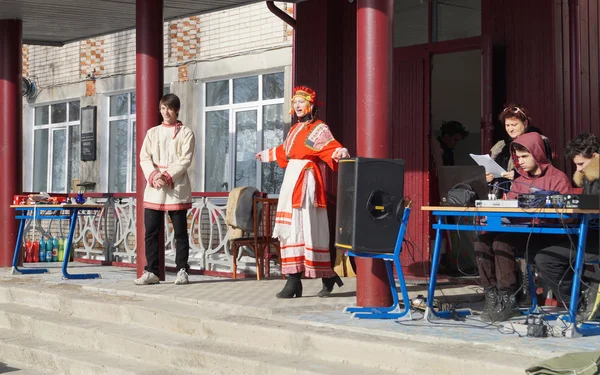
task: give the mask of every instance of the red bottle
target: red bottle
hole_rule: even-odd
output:
[[[33,243],[33,262],[39,262],[39,250],[40,244],[36,239]]]
[[[26,252],[25,257],[25,262],[31,263],[33,260],[33,243],[29,240],[28,240],[25,245]]]

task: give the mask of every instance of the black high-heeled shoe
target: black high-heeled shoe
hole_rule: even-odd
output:
[[[302,289],[303,289],[301,281],[301,273],[297,273],[295,274],[291,274],[287,275],[287,281],[284,287],[280,292],[276,294],[276,297],[281,299],[292,298],[296,297],[297,298],[302,297]]]
[[[336,275],[336,276],[329,278],[323,278],[322,281],[323,286],[322,290],[318,292],[317,296],[320,297],[327,297],[330,295],[333,290],[335,283],[336,285],[337,283],[338,287],[342,287],[344,283],[343,282],[339,276],[340,275]]]

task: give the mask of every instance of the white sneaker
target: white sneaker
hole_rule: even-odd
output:
[[[175,280],[174,284],[176,285],[189,284],[188,275],[188,274],[185,269],[180,269],[177,274],[176,280]]]
[[[146,271],[144,271],[143,275],[139,278],[134,280],[135,285],[146,285],[157,284],[161,281],[159,281],[159,277],[154,274],[154,273]]]

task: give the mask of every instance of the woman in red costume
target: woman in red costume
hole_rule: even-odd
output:
[[[294,89],[292,100],[292,111],[298,118],[298,122],[292,126],[283,144],[256,154],[256,158],[263,162],[276,161],[281,168],[285,168],[284,178],[280,192],[275,226],[273,236],[280,239],[282,271],[287,277],[287,282],[282,291],[277,294],[277,298],[302,297],[301,277],[322,278],[323,288],[318,294],[319,298],[328,296],[336,283],[341,287],[343,283],[332,269],[329,245],[329,231],[324,184],[317,162],[323,161],[333,170],[337,170],[338,159],[350,157],[348,151],[334,138],[327,125],[316,117],[317,108],[316,93],[308,87],[301,86]]]

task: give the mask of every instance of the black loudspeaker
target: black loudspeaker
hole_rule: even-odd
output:
[[[338,178],[335,246],[341,249],[351,250],[357,252],[382,253],[393,253],[403,213],[404,191],[404,179],[405,161],[400,159],[377,159],[357,157],[352,159],[341,159],[339,165]]]

